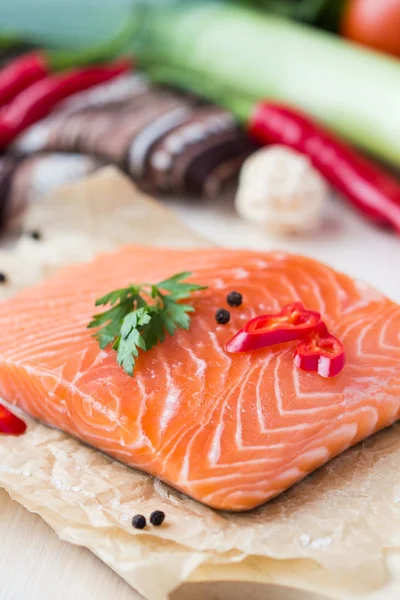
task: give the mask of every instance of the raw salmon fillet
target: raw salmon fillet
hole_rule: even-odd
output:
[[[311,259],[280,253],[261,253],[215,249],[196,251],[167,250],[133,246],[97,258],[93,263],[68,267],[46,282],[0,304],[0,395],[7,401],[14,403],[35,417],[65,431],[133,467],[148,472],[211,507],[235,511],[247,510],[270,500],[349,447],[400,418],[400,307],[370,288]],[[141,352],[133,379],[117,365],[115,352],[109,348],[102,352],[86,327],[95,311],[94,300],[112,290],[135,283],[159,281],[182,271],[192,271],[192,281],[208,286],[208,290],[196,293],[191,300],[196,310],[189,331],[179,330],[149,352]],[[276,312],[292,301],[301,301],[306,308],[320,311],[330,331],[344,342],[347,358],[346,367],[338,377],[330,379],[297,370],[293,362],[295,343],[244,354],[228,355],[223,346],[247,320],[259,314]],[[224,326],[215,324],[215,310],[226,305],[226,294],[235,289],[243,294],[243,306],[231,309],[231,322]]]

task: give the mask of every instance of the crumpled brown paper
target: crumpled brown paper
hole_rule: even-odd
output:
[[[163,600],[184,581],[231,580],[285,584],[294,588],[318,592],[332,598],[374,600],[399,597],[400,574],[395,573],[398,563],[387,552],[400,546],[400,425],[396,425],[348,451],[274,501],[250,513],[240,514],[220,513],[205,507],[144,474],[131,470],[68,436],[28,419],[29,430],[22,438],[0,437],[0,485],[28,509],[41,515],[63,539],[89,548],[144,596],[152,600]],[[163,207],[137,192],[125,178],[112,169],[105,169],[102,173],[63,189],[41,204],[34,206],[26,217],[24,227],[42,229],[43,241],[40,245],[26,238],[19,242],[13,254],[13,269],[37,264],[37,278],[42,277],[61,264],[91,257],[94,253],[129,241],[179,246],[204,244]],[[147,514],[156,509],[163,509],[168,517],[163,527],[137,531],[130,526],[131,516],[139,511]],[[208,597],[206,591],[188,587],[175,595],[175,599]],[[258,598],[256,587],[248,585],[245,598]],[[9,292],[22,283],[11,274]],[[294,590],[292,598],[301,598]]]

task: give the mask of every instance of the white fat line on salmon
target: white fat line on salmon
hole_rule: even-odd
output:
[[[82,400],[82,404],[86,403],[95,412],[107,417],[110,423],[114,427],[100,426],[87,419],[82,419],[82,415],[78,415],[80,420],[84,423],[90,422],[91,427],[95,429],[100,429],[109,431],[118,427],[125,429],[124,423],[121,419],[120,411],[111,409],[95,398],[89,393],[84,392],[68,381],[67,383],[62,384],[67,391],[69,395],[75,394]],[[28,373],[33,374],[38,376],[39,380],[43,377],[51,377],[52,379],[56,379],[56,371],[48,372],[40,366],[36,368],[32,365],[25,365],[24,370]],[[72,404],[69,404],[66,411],[69,418],[72,418],[70,409]],[[77,420],[73,419],[74,424],[79,431],[79,424]],[[62,380],[62,374],[58,374],[58,383],[60,384]],[[57,371],[62,370],[63,366],[62,366],[57,369]],[[83,414],[87,417],[87,412]]]
[[[358,433],[358,427],[357,423],[346,423],[338,427],[329,422],[329,426],[334,428],[332,432],[324,435],[322,446],[319,439],[320,435],[316,436],[307,446],[308,447],[317,441],[319,444],[316,450],[321,459],[327,455],[330,457],[336,456],[349,447],[352,441]],[[264,480],[267,490],[272,482],[275,486],[277,482],[284,481],[287,477],[293,475],[298,480],[297,474],[302,474],[303,477],[316,468],[312,466],[305,470],[298,466],[299,461],[303,460],[305,454],[309,454],[312,451],[306,450],[306,453],[301,452],[294,456],[289,464],[289,468],[279,475],[269,471],[260,473],[251,473],[247,475],[241,474],[241,480],[240,487],[242,491],[247,486],[242,482],[247,479],[253,480],[258,477],[261,485]],[[226,475],[218,475],[195,480],[190,480],[190,486],[209,484],[210,482],[227,481],[237,478],[237,473],[230,473]],[[262,458],[248,461],[229,463],[229,465],[218,465],[219,467],[223,466],[230,469],[239,467],[249,464],[268,464],[272,463],[279,464],[282,460]],[[325,443],[330,440],[338,441],[343,441],[341,449],[333,454]],[[230,488],[223,488],[224,493]],[[267,477],[263,480],[262,475]],[[215,492],[217,495],[221,490]],[[282,491],[281,486],[278,491]]]
[[[394,307],[388,307],[388,313],[392,315],[384,320],[385,322],[380,334],[379,341],[379,345],[383,348],[390,350],[400,351],[400,307],[392,308]],[[391,344],[387,344],[384,340],[388,331],[392,326],[392,321],[397,318],[399,319],[399,325],[395,331],[397,331],[397,336],[398,344],[399,345],[395,346]]]
[[[256,388],[256,404],[257,414],[261,432],[265,432],[267,430],[266,425],[264,418],[262,400],[261,402],[260,386],[264,384],[263,377],[266,370],[269,366],[270,362],[277,357],[278,353],[276,352],[272,352],[265,358],[265,362],[259,374],[259,377]]]
[[[196,366],[195,376],[200,379],[204,376],[207,369],[207,361],[204,359],[196,356],[195,352],[190,348],[185,348],[185,349]]]
[[[30,290],[24,290],[25,298],[19,300],[19,308],[11,315],[9,315],[8,321],[6,315],[3,322],[17,323],[22,316],[32,312],[32,304],[34,303],[36,309],[40,309],[42,313],[37,314],[36,318],[45,320],[50,312],[55,316],[61,316],[66,314],[72,314],[76,313],[76,309],[87,309],[89,299],[95,300],[94,293],[86,294],[84,290],[80,289],[79,298],[77,296],[76,290],[69,294],[63,287],[63,294],[50,300],[42,293],[39,297],[35,294],[29,295]],[[82,265],[75,265],[68,268],[68,270],[82,268]],[[59,277],[53,278],[52,283],[58,283]],[[65,269],[61,269],[61,274],[65,273]],[[50,279],[47,283],[46,287],[50,287],[49,285]],[[49,292],[53,292],[52,288],[50,288]]]
[[[161,440],[161,442],[157,448],[157,454],[164,454],[163,459],[164,464],[168,464],[168,462],[181,442],[183,437],[188,433],[188,430],[184,423],[183,423],[179,430],[172,435],[172,437],[166,440],[165,443]],[[166,365],[164,360],[163,366],[165,374],[167,372]],[[185,402],[185,398],[183,398],[181,402]],[[166,382],[168,380],[166,374]],[[160,433],[165,433],[164,431]],[[168,446],[170,448],[168,451]],[[160,375],[157,377],[160,378]]]
[[[290,298],[290,302],[299,301],[300,301],[300,297],[299,296],[298,291],[293,285],[286,275],[282,275],[282,276],[279,281],[280,284],[288,290],[288,298]]]
[[[206,419],[202,419],[201,423],[197,426],[193,436],[187,446],[178,481],[181,482],[187,483],[189,470],[189,459],[191,455],[191,449],[196,439],[209,423],[213,415],[218,409],[220,400],[223,396],[219,394],[214,401],[212,409]],[[225,397],[222,405],[219,411],[219,423],[221,423],[223,418],[225,408],[229,403],[230,398],[233,396],[239,386],[243,385],[243,381],[239,380],[234,386],[230,388],[230,392]],[[229,368],[231,365],[231,361],[230,361]]]
[[[220,415],[220,419],[211,441],[211,447],[207,455],[209,459],[211,455],[214,459],[217,456],[216,460],[210,460],[211,464],[220,466],[219,461],[221,454],[221,437],[225,427],[224,416],[227,404],[225,400]],[[254,372],[259,367],[255,365],[250,369],[248,370],[244,379],[241,384],[236,402],[236,420],[235,437],[236,445],[241,448],[241,432],[240,417],[238,420],[238,413],[240,404],[240,400],[243,396],[243,391]]]
[[[267,314],[271,313],[275,313],[280,311],[282,307],[281,303],[277,299],[271,290],[269,289],[272,288],[272,284],[270,285],[268,281],[263,284],[262,290],[264,295],[263,298],[264,302],[259,305],[258,308],[259,309],[266,312]],[[255,314],[259,314],[259,311],[255,312],[254,310]]]
[[[282,360],[282,355],[277,356],[276,364],[274,370],[274,387],[277,404],[278,411],[280,416],[289,415],[307,415],[322,412],[326,410],[326,406],[317,406],[312,408],[308,408],[292,410],[285,410],[283,404],[283,400],[279,383],[280,382],[279,371],[281,366]],[[292,367],[293,379],[295,380],[296,367]],[[302,424],[303,427],[306,424]],[[283,368],[287,368],[287,366]]]
[[[377,359],[381,361],[386,359],[392,362],[394,357],[388,355],[383,352],[380,354],[378,354],[367,352],[363,349],[364,340],[373,328],[377,326],[377,321],[381,321],[385,318],[381,314],[378,318],[368,322],[364,328],[361,331],[358,336],[356,345],[357,355],[364,359]],[[380,350],[379,346],[376,350]]]
[[[211,287],[215,289],[226,289],[226,285],[225,280],[224,280],[220,278],[215,278],[217,279],[212,279],[211,283]]]
[[[371,285],[363,281],[358,280],[354,280],[354,285],[360,294],[363,299],[368,303],[375,302],[379,302],[381,303],[386,300],[385,296]]]
[[[246,495],[241,492],[237,490],[231,494],[223,497],[227,501],[227,505],[229,505],[229,501],[234,501],[237,512],[244,511],[248,511],[248,505],[246,502]],[[260,503],[259,499],[263,499],[261,503],[264,504],[268,499],[269,501],[270,495],[266,498],[260,493],[251,493],[251,498],[254,498],[259,505]],[[238,503],[237,498],[244,498],[244,503],[242,504]]]
[[[272,482],[274,484],[278,481],[284,479],[289,476],[294,476],[298,482],[299,476],[303,477],[308,473],[297,467],[291,467],[279,475],[273,474],[273,480],[270,473],[263,470],[258,471],[254,471],[250,473],[240,473],[240,477],[238,482],[235,486],[217,488],[215,492],[205,497],[207,498],[213,495],[217,495],[222,492],[224,493],[228,490],[244,491],[249,485],[252,492],[254,491],[253,481],[257,481],[259,488],[264,488],[264,492],[270,488]],[[237,465],[234,463],[229,465],[230,472],[226,474],[221,474],[201,479],[189,480],[189,485],[191,490],[198,485],[202,485],[213,483],[236,481],[238,480],[238,473],[230,470]],[[256,461],[261,464],[267,463],[265,460],[259,459]],[[282,487],[279,487],[280,492],[282,492]]]
[[[346,339],[346,338],[352,331],[360,326],[365,323],[366,316],[362,316],[356,321],[351,321],[347,327],[340,331],[340,336],[342,343],[344,343]],[[375,318],[375,314],[368,318]]]
[[[253,259],[253,264],[259,269],[266,269],[271,266],[271,262],[263,259],[255,259],[254,261]]]
[[[168,390],[164,399],[164,405],[159,414],[159,432],[161,436],[164,434],[171,420],[176,416],[179,411],[182,397],[181,390],[176,386],[171,374],[171,368],[167,361],[163,347],[160,345],[158,359],[165,373],[166,385],[166,389]]]
[[[51,314],[52,322],[50,325],[47,318],[40,319],[40,318],[35,319],[34,323],[38,330],[38,332],[34,334],[28,333],[24,338],[24,348],[28,346],[27,341],[33,342],[42,343],[42,340],[51,339],[55,339],[56,334],[57,335],[65,334],[69,332],[81,329],[85,332],[89,317],[86,315],[77,320],[76,316],[71,314],[71,320],[61,321],[61,325],[56,315]],[[15,331],[16,334],[18,330],[18,326],[16,323]],[[19,320],[19,329],[21,326],[21,320]],[[10,336],[14,333],[12,328]]]
[[[190,348],[184,346],[183,350],[188,353],[190,358],[197,366],[195,374],[200,381],[203,380],[200,393],[193,397],[197,404],[202,405],[205,394],[205,376],[208,366],[207,361],[196,356],[195,352]],[[182,439],[188,432],[187,428],[183,425],[166,443],[162,443],[158,450],[161,453],[167,452],[164,457],[164,464],[169,461],[171,455],[173,455],[176,449],[180,444]]]
[[[295,431],[307,429],[312,429],[316,423],[312,422],[299,424],[284,427],[268,428],[262,416],[259,423],[263,426],[262,427],[259,432],[267,437],[268,443],[267,448],[265,444],[260,445],[244,446],[240,447],[242,452],[266,451],[267,450],[280,448],[290,446],[291,442],[272,444],[270,442],[270,438],[276,434],[288,431]],[[323,406],[324,407],[317,407],[319,412],[325,412],[327,407]],[[244,457],[243,461],[235,463],[237,465],[246,463],[247,461]],[[281,460],[278,458],[276,459],[268,459],[269,462]],[[273,357],[279,357],[278,351]],[[330,423],[328,420],[327,427],[329,427]],[[313,412],[311,409],[305,412]],[[259,384],[261,381],[261,377],[260,375]],[[297,442],[292,445],[296,446]],[[315,438],[311,438],[312,442]],[[317,439],[318,435],[315,436]],[[291,413],[295,411],[290,411]]]
[[[291,427],[261,430],[261,434],[266,434],[267,439],[266,442],[261,445],[245,446],[240,449],[242,453],[248,451],[252,452],[257,451],[269,452],[271,450],[284,449],[286,454],[289,448],[293,454],[293,458],[292,463],[297,460],[295,453],[299,446],[303,447],[302,452],[307,451],[307,448],[314,445],[316,441],[320,445],[321,431],[319,431],[307,439],[307,443],[305,444],[304,440],[296,441],[286,441],[283,443],[270,444],[270,439],[274,434],[276,432],[280,433],[287,430],[291,429],[296,431],[303,428],[296,425]],[[279,464],[282,460],[282,456],[274,456],[274,457],[261,459],[265,462]],[[249,464],[253,462],[251,459],[249,460],[244,457],[243,460],[237,461],[234,463],[229,463],[239,467],[245,464]],[[325,425],[324,434],[325,430],[329,431],[332,427],[332,422],[328,420]],[[308,425],[309,428],[313,428],[314,422]],[[229,467],[229,465],[220,465],[217,466],[224,466]],[[338,419],[339,421],[343,414]]]
[[[72,343],[76,344],[84,339],[81,334],[78,336],[72,337],[67,340],[58,340],[51,344],[45,349],[41,351],[36,351],[34,355],[34,359],[37,363],[39,358],[50,357],[54,357],[59,354],[60,346],[60,342],[62,341],[64,350],[67,346],[67,341],[70,345]],[[4,356],[7,362],[13,361],[17,365],[23,365],[25,360],[30,360],[31,354],[27,353],[19,354],[15,358],[8,353]],[[72,352],[73,348],[69,347],[69,351]],[[78,345],[78,350],[80,347]]]
[[[329,434],[324,437],[324,444],[330,440],[334,440],[335,442],[343,440],[343,444],[338,451],[333,452],[335,453],[330,452],[330,456],[336,456],[338,455],[351,446],[353,440],[356,436],[358,432],[358,425],[357,421],[352,423],[346,423],[339,426],[335,427],[333,431]],[[347,419],[351,416],[355,417],[359,411],[351,411],[350,414],[345,414]],[[343,418],[345,415],[339,415]],[[326,445],[329,451],[328,443]]]
[[[165,398],[163,410],[161,411],[160,418],[160,431],[161,435],[163,435],[172,419],[178,414],[180,406],[181,395],[181,391],[174,385],[170,373],[168,373],[167,378],[168,380],[169,390]]]
[[[97,399],[94,394],[89,391],[85,392],[80,389],[78,390],[75,386],[68,384],[67,389],[70,396],[75,395],[78,397],[83,408],[87,406],[87,410],[77,413],[75,409],[75,402],[68,402],[69,415],[72,417],[72,408],[76,416],[73,419],[74,425],[81,428],[83,424],[90,424],[90,427],[96,430],[111,432],[119,428],[125,429],[126,416],[121,418],[120,399],[116,400],[113,408],[103,403],[105,401]],[[98,414],[102,415],[108,419],[109,424],[103,424],[93,423],[93,418]],[[110,398],[104,399],[109,402]]]
[[[235,269],[234,273],[235,279],[239,280],[246,279],[250,276],[250,272],[245,269],[241,267]]]
[[[78,370],[74,377],[71,381],[72,384],[76,384],[79,380],[81,376],[86,374],[89,369],[100,366],[109,356],[109,353],[102,349],[100,351],[93,353],[93,350],[90,348],[86,348],[82,351],[80,351],[81,357],[81,365],[84,359],[91,358],[90,352],[92,351],[93,355],[92,359],[88,365],[85,371]]]
[[[317,284],[314,277],[311,277],[307,272],[302,269],[298,269],[297,272],[296,277],[298,276],[299,280],[308,280],[311,290],[314,294],[317,300],[318,306],[317,310],[323,315],[327,313],[325,300],[324,300],[320,289],[320,285]],[[299,300],[302,301],[306,308],[310,308],[307,306],[307,302],[303,302],[301,296],[299,296]],[[336,291],[333,289],[334,293]]]
[[[342,309],[342,315],[347,315],[357,311],[360,309],[370,306],[370,302],[362,300],[358,302],[354,302],[351,304],[346,308]]]
[[[221,451],[221,440],[222,434],[225,428],[225,424],[222,420],[217,426],[211,440],[210,448],[207,454],[208,459],[211,465],[216,465],[220,459]]]
[[[185,121],[192,111],[187,107],[179,107],[157,118],[147,125],[136,135],[131,144],[128,155],[130,170],[134,176],[140,179],[143,177],[146,158],[148,152],[153,143],[161,137]]]
[[[22,382],[16,382],[16,377],[17,373],[11,367],[11,386],[9,381],[8,385],[11,387],[11,393],[7,396],[13,398],[13,403],[18,401],[18,406],[23,409],[26,413],[30,414],[30,410],[27,408],[26,399],[33,399],[33,407],[37,414],[42,414],[44,418],[56,416],[60,413],[64,415],[66,414],[66,410],[58,406],[54,407],[52,404],[46,403],[42,407],[42,403],[37,403],[35,399],[39,397],[37,385],[27,378]],[[25,368],[26,373],[29,370]],[[53,408],[57,410],[50,410]],[[43,412],[43,408],[46,410]]]
[[[321,277],[323,273],[323,276],[331,283],[330,287],[330,291],[334,296],[336,300],[337,307],[338,313],[340,308],[343,295],[347,298],[347,293],[343,289],[341,285],[338,280],[338,274],[327,267],[322,269],[320,265]]]
[[[304,451],[298,457],[302,462],[307,461],[315,461],[322,465],[327,461],[330,455],[330,451],[327,447],[323,445],[318,446]],[[314,465],[311,465],[310,469],[318,468]],[[307,469],[308,472],[308,466]]]
[[[241,421],[239,416],[237,415],[242,413],[241,406],[241,401],[244,397],[243,392],[249,380],[258,367],[256,364],[253,368],[249,369],[245,378],[240,386],[237,404],[236,415],[237,416],[236,425],[235,438],[238,450],[241,452],[251,452],[255,449],[260,450],[258,449],[266,450],[265,446],[257,447],[243,445],[243,441],[241,435]],[[225,425],[223,420],[224,414],[230,398],[236,390],[237,386],[235,388],[229,396],[225,400],[220,415],[218,424],[211,443],[211,449],[213,450],[218,446],[220,450],[220,436],[218,437],[219,432],[222,435]],[[260,462],[274,462],[279,459],[274,458],[252,459],[243,458],[243,460],[233,463],[234,465],[251,464],[256,464]],[[219,462],[220,455],[217,462],[211,463],[219,467],[229,467],[228,464]],[[268,449],[282,448],[284,444],[269,444]]]
[[[140,433],[139,436],[140,443],[142,443],[145,447],[149,449],[156,455],[156,449],[152,443],[149,437],[146,435],[143,424],[143,417],[145,416],[147,407],[148,395],[146,391],[145,383],[144,379],[140,371],[135,374],[135,381],[141,393],[141,398],[140,406],[136,421],[137,426]]]
[[[245,379],[244,383],[245,384],[241,386],[239,395],[237,399],[236,408],[236,421],[235,440],[236,444],[239,449],[243,449],[242,426],[241,417],[242,419],[242,413],[249,409],[243,409],[242,405],[242,401],[244,397],[244,391],[247,384],[249,380],[253,375],[255,371],[259,370],[259,364],[255,364],[252,369],[249,370],[248,374]],[[262,375],[263,370],[259,375],[257,386],[259,385]],[[266,362],[268,365],[271,359],[269,356]],[[257,409],[257,413],[259,417],[259,414],[257,400],[256,398]],[[260,427],[262,428],[262,424],[259,420]],[[257,393],[256,396],[257,399]]]
[[[300,388],[300,378],[305,376],[297,367],[293,364],[292,369],[293,379],[293,383],[296,395],[300,399],[313,399],[314,401],[316,395],[314,391],[312,392],[302,392]],[[337,392],[334,391],[330,392],[318,392],[318,398],[331,398],[337,396]],[[315,377],[316,375],[312,373],[311,377]]]
[[[25,343],[25,339],[18,351],[14,351],[14,355],[19,359],[24,358],[29,358],[34,350],[41,347],[45,350],[54,347],[60,347],[60,341],[65,345],[69,343],[87,339],[88,335],[87,326],[88,319],[85,318],[81,324],[72,323],[68,326],[55,328],[47,335],[47,331],[43,331],[41,335],[33,336],[29,336],[29,341],[33,343]],[[3,356],[11,357],[13,356],[13,352],[5,352]]]

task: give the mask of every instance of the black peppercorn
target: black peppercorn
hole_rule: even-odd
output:
[[[239,307],[242,303],[243,297],[242,299],[242,294],[236,291],[233,291],[228,294],[227,299],[227,303],[232,307]]]
[[[223,308],[221,308],[216,311],[215,316],[216,322],[219,324],[227,324],[230,320],[230,312]]]
[[[146,527],[147,521],[146,523],[146,519],[143,515],[137,514],[139,515],[135,515],[132,520],[132,524],[135,529],[143,529]]]
[[[35,240],[38,241],[42,239],[42,235],[40,231],[36,230],[34,230],[30,232],[30,237]]]
[[[0,283],[6,283],[7,281],[7,277],[4,273],[0,272]]]
[[[164,522],[165,518],[165,513],[162,511],[157,510],[153,512],[152,512],[150,516],[150,520],[151,524],[155,526],[159,526]]]

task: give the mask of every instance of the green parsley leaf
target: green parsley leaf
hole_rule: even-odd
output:
[[[123,321],[118,338],[113,347],[117,352],[117,363],[122,366],[127,373],[132,377],[136,358],[138,357],[139,349],[146,350],[146,345],[141,334],[144,327],[150,323],[151,317],[146,306],[135,310],[126,316]]]
[[[192,274],[185,271],[155,285],[151,284],[133,285],[110,292],[97,300],[96,306],[111,304],[111,308],[95,316],[87,327],[99,329],[94,335],[102,349],[112,344],[113,349],[117,351],[117,362],[129,375],[133,376],[136,361],[140,350],[146,351],[165,340],[166,333],[173,335],[178,328],[189,329],[190,323],[189,313],[194,312],[193,306],[178,301],[191,297],[191,293],[206,289],[205,287],[183,281]]]
[[[185,299],[190,297],[191,293],[205,289],[204,287],[195,284],[187,283],[181,283],[182,279],[187,279],[192,274],[189,272],[184,272],[176,275],[170,278],[159,283],[156,287],[169,292],[169,300],[175,300]]]

